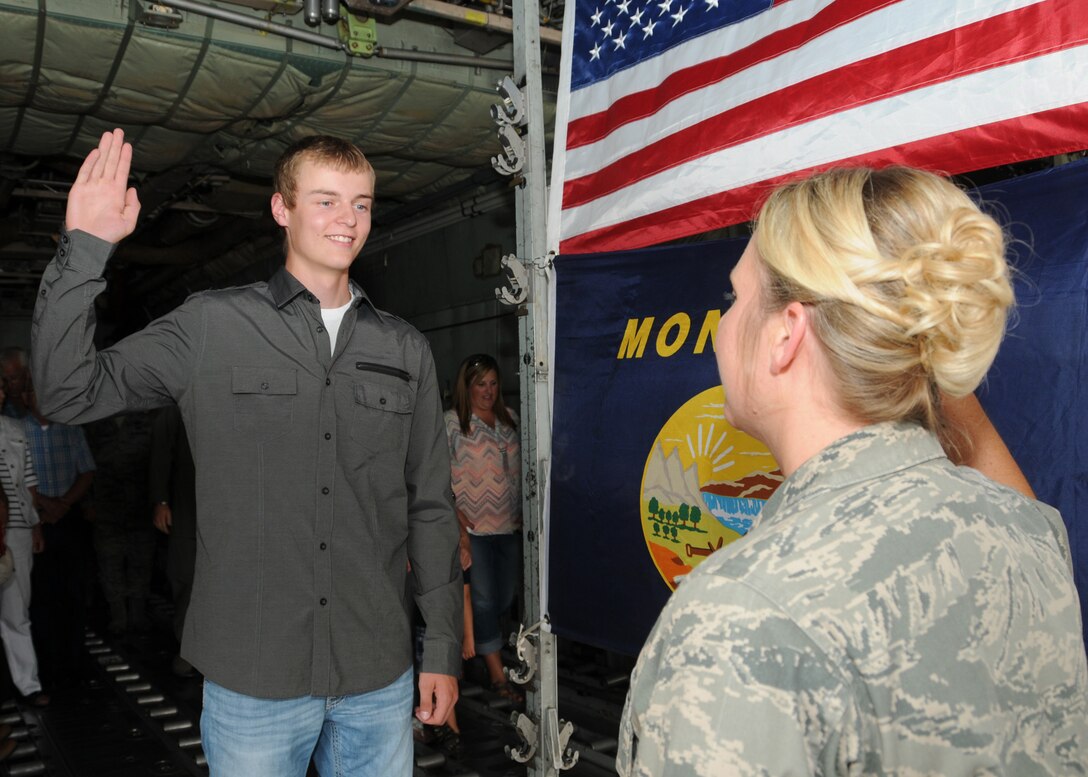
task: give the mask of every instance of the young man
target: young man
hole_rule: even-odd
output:
[[[428,623],[417,717],[429,723],[442,724],[454,702],[461,647],[461,580],[445,438],[432,356],[424,338],[408,324],[375,308],[347,274],[369,233],[376,176],[356,146],[332,137],[310,137],[290,147],[277,165],[271,212],[285,231],[286,265],[266,283],[196,294],[174,311],[105,351],[94,350],[92,302],[104,285],[101,273],[115,244],[133,231],[139,209],[136,191],[126,187],[132,149],[115,129],[89,154],[69,194],[65,228],[56,257],[44,275],[34,321],[32,369],[45,414],[66,421],[87,421],[129,409],[179,404],[197,465],[198,556],[181,655],[206,676],[202,734],[212,775],[304,775],[312,753],[320,774],[407,775],[411,772],[412,648],[409,631],[409,590]]]

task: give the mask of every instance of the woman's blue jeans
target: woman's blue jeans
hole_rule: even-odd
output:
[[[390,685],[368,693],[330,697],[310,696],[288,699],[261,699],[233,692],[210,681],[204,682],[204,703],[201,721],[202,743],[212,777],[304,777],[312,756],[320,777],[411,777],[413,754],[411,727],[413,695],[413,673],[410,669]]]
[[[498,652],[504,643],[499,620],[510,608],[515,600],[518,588],[521,583],[521,540],[519,532],[510,534],[470,535],[472,558],[470,590],[473,612],[475,646],[477,654],[482,655]]]

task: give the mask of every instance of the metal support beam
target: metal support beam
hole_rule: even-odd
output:
[[[551,440],[550,372],[548,363],[550,262],[546,256],[545,214],[547,210],[545,144],[541,74],[539,8],[537,0],[513,0],[514,84],[521,86],[520,100],[506,100],[506,111],[524,124],[522,167],[518,171],[523,181],[515,193],[517,228],[517,253],[528,270],[528,294],[519,323],[521,346],[520,384],[523,410],[522,435],[525,596],[526,624],[541,624],[535,638],[537,673],[527,695],[527,715],[535,722],[536,754],[528,763],[528,777],[553,777],[572,764],[576,757],[567,747],[572,727],[559,719],[556,644],[541,606],[547,578],[546,532],[544,507],[550,470]]]

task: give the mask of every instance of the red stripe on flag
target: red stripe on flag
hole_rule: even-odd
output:
[[[561,242],[560,251],[563,255],[635,249],[739,223],[753,217],[756,204],[780,184],[832,167],[865,165],[874,167],[901,164],[952,174],[1085,149],[1084,127],[1088,126],[1088,103],[1081,103],[937,136],[794,172],[748,186],[716,194],[627,221],[574,236]]]
[[[1033,58],[1037,55],[1079,45],[1088,39],[1088,26],[1078,22],[1076,8],[1059,0],[1048,0],[913,43],[814,77],[705,120],[648,145],[588,175],[564,182],[563,208],[574,207],[623,188],[675,166],[746,141],[837,112],[995,67]]]
[[[729,55],[705,61],[671,74],[656,87],[620,97],[605,110],[570,121],[568,125],[567,149],[576,148],[599,140],[621,126],[653,114],[675,99],[711,85],[761,62],[773,59],[860,17],[901,0],[841,0],[830,5],[806,21],[771,34]]]

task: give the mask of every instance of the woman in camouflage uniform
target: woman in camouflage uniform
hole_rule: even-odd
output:
[[[1088,758],[1088,666],[1065,526],[1057,512],[948,459],[942,448],[964,444],[948,437],[941,402],[973,393],[997,353],[1013,299],[1001,228],[949,181],[918,170],[834,170],[777,190],[762,209],[754,237],[731,277],[737,302],[722,318],[715,345],[730,423],[765,442],[787,476],[750,534],[716,553],[685,579],[662,613],[636,665],[620,732],[619,772],[625,775],[1084,775]]]

